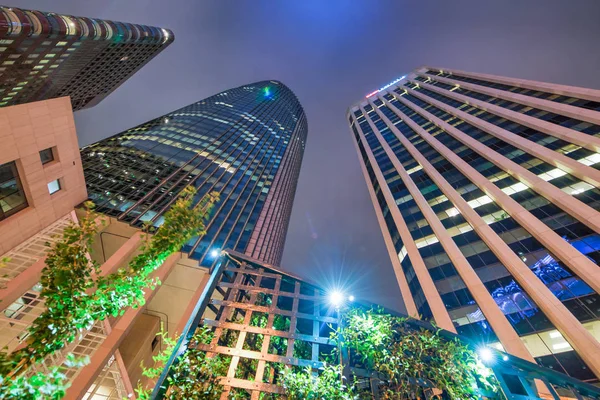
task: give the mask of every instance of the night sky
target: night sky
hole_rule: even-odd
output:
[[[343,285],[358,298],[379,303],[401,311],[403,306],[391,266],[368,194],[345,118],[346,109],[367,93],[422,65],[453,68],[600,89],[600,0],[529,0],[480,1],[276,0],[186,0],[99,0],[14,0],[10,6],[165,27],[174,30],[175,42],[96,107],[75,113],[80,145],[86,145],[178,108],[232,87],[267,79],[281,80],[297,94],[308,116],[309,135],[283,260],[283,268],[327,286]]]

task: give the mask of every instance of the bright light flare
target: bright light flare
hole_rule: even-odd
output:
[[[484,362],[488,362],[493,360],[494,356],[492,350],[486,347],[483,347],[478,350],[478,353],[480,357]]]
[[[337,290],[333,290],[329,295],[329,300],[330,304],[337,308],[343,305],[345,298],[344,294],[341,291]]]
[[[214,258],[218,257],[220,254],[220,249],[214,249],[210,252],[210,256]]]
[[[356,299],[355,298],[353,295],[350,295],[348,298],[349,301],[352,302]]]

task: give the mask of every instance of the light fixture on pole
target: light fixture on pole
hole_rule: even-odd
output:
[[[483,362],[489,362],[493,360],[494,359],[494,355],[492,351],[488,348],[487,347],[483,347],[478,350],[478,353]]]
[[[329,295],[329,303],[337,309],[339,309],[344,303],[345,297],[344,295],[341,291],[337,290],[333,290]]]

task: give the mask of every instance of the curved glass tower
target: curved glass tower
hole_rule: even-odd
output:
[[[307,135],[307,122],[303,109],[292,91],[278,81],[264,81],[230,89],[167,114],[82,149],[82,157],[88,193],[100,212],[137,226],[147,222],[157,226],[162,223],[164,213],[173,203],[181,191],[190,184],[198,188],[197,201],[208,192],[219,191],[221,196],[207,227],[207,234],[190,241],[184,250],[204,266],[212,266],[220,249],[230,248],[265,262],[278,265],[281,258]]]

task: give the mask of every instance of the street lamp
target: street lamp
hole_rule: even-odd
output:
[[[329,295],[329,300],[330,304],[334,306],[336,309],[336,311],[343,305],[345,296],[342,292],[338,290],[333,290]]]
[[[481,359],[485,362],[489,362],[493,360],[494,356],[492,352],[489,348],[485,347],[483,347],[479,349],[478,353]]]
[[[341,314],[341,308],[345,305],[346,301],[352,302],[356,299],[353,295],[347,296],[340,290],[333,290],[329,295],[329,302],[335,309],[337,315],[338,323],[338,330],[341,330],[343,322]],[[343,371],[344,367],[343,362],[342,347],[341,342],[343,339],[343,337],[338,337],[338,348],[340,368],[340,381],[342,386],[344,385],[343,378]]]

